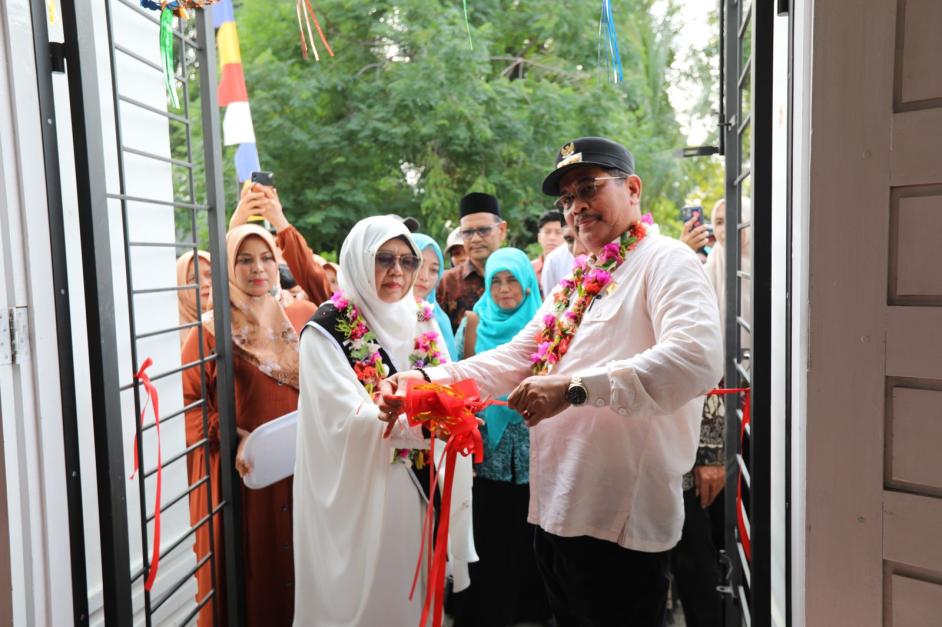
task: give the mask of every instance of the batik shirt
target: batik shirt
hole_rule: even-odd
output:
[[[450,319],[453,331],[456,331],[463,318],[466,311],[472,310],[474,305],[484,292],[484,278],[469,260],[459,266],[448,270],[444,273],[436,291],[436,297],[440,306]]]

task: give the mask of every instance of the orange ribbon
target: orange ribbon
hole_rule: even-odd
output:
[[[745,555],[748,561],[751,562],[751,540],[744,520],[742,500],[742,470],[738,469],[736,504],[737,526]],[[743,416],[740,432],[740,450],[742,450],[746,426],[751,423],[751,388],[718,388],[710,391],[707,395],[720,395],[744,393]]]
[[[159,410],[159,399],[157,391],[146,371],[153,363],[152,358],[148,357],[135,375],[136,380],[140,381],[148,395],[154,416],[157,442],[156,486],[155,493],[153,550],[147,578],[144,587],[148,592],[152,589],[158,570],[160,555],[161,515],[162,461],[161,456]],[[137,434],[135,434],[133,449],[134,469],[129,479],[133,479],[139,468]],[[143,430],[144,415],[147,408],[146,400],[140,416],[140,425]]]
[[[425,545],[429,546],[429,582],[419,626],[425,627],[430,612],[434,606],[432,621],[433,627],[442,627],[445,570],[453,484],[457,455],[472,455],[476,463],[483,461],[483,443],[475,414],[492,404],[507,404],[503,401],[482,400],[474,380],[466,380],[447,385],[436,384],[410,379],[406,383],[404,411],[411,426],[423,426],[431,432],[431,460],[435,462],[435,437],[447,437],[444,453],[446,477],[442,492],[441,511],[437,536],[433,544],[433,514],[432,497],[437,486],[439,462],[430,471],[429,505],[423,526],[421,546],[409,598],[413,598],[421,568]]]

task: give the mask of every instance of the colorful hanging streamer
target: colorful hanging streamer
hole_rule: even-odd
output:
[[[435,461],[435,437],[447,438],[444,453],[445,482],[442,490],[439,523],[436,539],[432,541],[434,510],[429,505],[422,531],[422,542],[410,593],[411,601],[421,570],[423,555],[427,545],[429,560],[428,584],[419,627],[424,627],[431,613],[433,627],[441,627],[443,611],[445,573],[453,482],[457,455],[472,455],[476,462],[483,461],[483,443],[475,414],[490,405],[499,404],[507,405],[505,401],[482,400],[474,380],[465,380],[449,385],[434,384],[411,379],[406,381],[404,412],[411,426],[422,426],[432,433],[430,458]],[[430,494],[434,494],[441,468],[441,457],[430,475]]]
[[[160,20],[159,45],[165,85],[172,107],[176,108],[180,107],[179,99],[176,88],[174,60],[173,50],[174,46],[173,21],[174,15],[173,10],[165,6],[161,11]]]
[[[157,575],[160,556],[161,532],[161,503],[162,481],[162,467],[158,392],[146,371],[154,362],[149,356],[143,363],[134,378],[142,384],[148,396],[140,415],[140,426],[143,430],[144,418],[149,400],[155,421],[157,457],[154,514],[154,531],[152,555],[148,570],[148,575],[144,585],[145,589],[149,592],[152,588]],[[133,445],[133,471],[128,479],[133,480],[139,469],[137,435],[135,434]]]
[[[212,8],[213,23],[216,30],[216,37],[219,62],[221,67],[219,84],[217,90],[218,105],[226,108],[223,120],[223,130],[224,146],[238,145],[234,158],[237,176],[240,183],[249,180],[252,172],[261,170],[241,58],[239,39],[231,0],[222,0]]]
[[[623,71],[618,44],[617,33],[612,11],[611,0],[603,0],[600,20],[599,33],[598,56],[600,68],[602,65],[602,47],[605,46],[608,52],[608,64],[611,69],[611,77],[613,82],[617,84],[623,80]],[[603,41],[603,31],[604,33],[604,44]]]
[[[320,62],[320,56],[315,45],[311,24],[312,19],[320,39],[329,55],[333,58],[334,54],[324,34],[311,4],[310,0],[296,0],[296,14],[298,22],[301,45],[302,55],[305,60],[308,59],[308,49],[310,49],[314,56],[316,61]],[[305,36],[305,27],[306,25],[307,39]],[[304,19],[302,24],[302,13]]]
[[[174,108],[180,108],[180,103],[176,88],[174,59],[173,52],[174,43],[173,22],[174,16],[184,19],[188,18],[187,9],[193,10],[213,4],[219,0],[163,0],[159,2],[152,0],[140,0],[140,7],[160,12],[159,46],[166,90],[171,104]]]

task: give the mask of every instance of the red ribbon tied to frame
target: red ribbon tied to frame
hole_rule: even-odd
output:
[[[736,502],[737,526],[745,555],[747,560],[751,562],[751,539],[747,530],[743,512],[742,493],[742,470],[738,470]],[[741,451],[747,425],[751,423],[751,388],[718,388],[710,391],[708,395],[744,394],[742,423],[740,429],[740,442],[739,446]]]
[[[432,433],[431,458],[435,462],[435,437],[447,437],[444,451],[446,476],[441,499],[441,511],[437,536],[433,546],[432,535],[434,527],[432,523],[433,507],[430,499],[422,534],[423,539],[410,593],[412,599],[421,569],[425,545],[429,546],[429,582],[419,626],[424,627],[434,605],[433,627],[440,627],[442,623],[444,592],[444,583],[453,481],[457,455],[472,455],[475,462],[483,461],[483,443],[475,414],[488,406],[507,402],[494,400],[482,400],[474,380],[464,380],[448,385],[436,384],[410,379],[406,380],[404,410],[410,426],[423,426]],[[439,474],[436,468],[430,475],[430,495],[434,494]]]
[[[155,421],[157,448],[156,483],[155,490],[153,550],[148,575],[144,586],[148,593],[152,589],[158,570],[160,554],[161,520],[161,507],[162,465],[160,439],[159,404],[159,399],[157,391],[146,371],[154,362],[149,356],[143,363],[134,378],[142,384],[149,398]],[[135,434],[133,449],[134,469],[129,479],[133,479],[139,468],[137,436]],[[146,401],[140,416],[140,425],[143,429],[144,417],[147,407]]]

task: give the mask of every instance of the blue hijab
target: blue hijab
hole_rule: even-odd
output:
[[[513,248],[501,248],[490,255],[485,266],[485,291],[473,308],[479,319],[476,336],[475,354],[506,344],[529,323],[539,310],[542,302],[538,281],[530,261],[523,251]],[[502,310],[491,296],[491,287],[494,276],[502,271],[508,271],[516,278],[524,292],[523,300],[514,310]],[[486,408],[482,414],[487,426],[488,449],[495,450],[508,424],[516,424],[522,421],[521,415],[512,409],[500,406]]]
[[[437,302],[435,288],[426,296],[426,301],[432,305],[434,315],[440,329],[442,338],[448,350],[449,356],[449,360],[453,360],[457,354],[454,337],[450,320],[447,315],[441,308]],[[438,278],[436,281],[436,287],[444,272],[444,260],[442,252],[438,244],[434,239],[427,235],[419,233],[413,233],[412,237],[421,251],[431,247],[437,256],[439,263]]]

